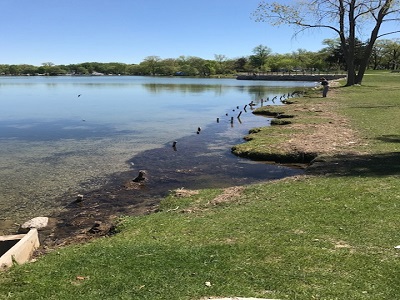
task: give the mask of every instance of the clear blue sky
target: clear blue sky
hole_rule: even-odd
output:
[[[251,18],[251,14],[257,7],[259,0],[199,0],[195,1],[183,0],[0,0],[0,39],[1,43],[0,54],[0,64],[30,64],[38,66],[45,62],[51,62],[57,65],[87,62],[107,62],[140,63],[145,57],[155,55],[163,59],[184,56],[195,56],[205,59],[214,59],[215,54],[225,55],[228,59],[251,55],[253,48],[261,44],[270,48],[275,53],[289,53],[300,48],[312,51],[317,51],[324,47],[322,39],[335,37],[330,31],[313,31],[294,39],[292,29],[285,27],[273,27],[265,23],[257,23]]]

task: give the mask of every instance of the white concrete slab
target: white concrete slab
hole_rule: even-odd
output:
[[[14,245],[0,257],[0,270],[12,266],[14,262],[20,264],[26,263],[30,260],[35,249],[38,248],[40,244],[39,241],[37,229],[32,229],[27,233],[18,235],[0,236],[0,241],[7,241],[18,240],[15,245]]]

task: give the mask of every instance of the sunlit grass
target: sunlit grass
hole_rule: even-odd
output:
[[[366,75],[363,86],[356,86],[346,89],[345,97],[338,99],[342,106],[342,113],[349,116],[359,130],[364,136],[367,142],[363,151],[400,151],[399,143],[400,113],[400,74],[384,72],[384,76],[378,76],[383,72]]]

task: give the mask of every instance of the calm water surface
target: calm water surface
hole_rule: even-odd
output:
[[[67,77],[0,77],[0,230],[11,222],[17,222],[39,215],[48,215],[71,201],[74,195],[99,187],[106,183],[110,175],[133,168],[132,157],[179,141],[178,149],[196,148],[196,143],[208,144],[202,154],[213,153],[217,165],[219,155],[231,156],[229,147],[240,142],[250,128],[268,125],[269,119],[251,114],[251,110],[243,111],[243,107],[252,100],[260,107],[261,99],[274,98],[315,84],[307,82],[238,81],[234,79],[203,79],[111,76],[91,77]],[[287,169],[263,164],[265,178],[270,178],[268,172],[274,173],[274,178],[287,176]],[[238,165],[244,164],[251,168],[252,163],[239,158],[234,158]],[[280,105],[279,100],[274,103],[270,101],[262,105]],[[162,165],[166,162],[155,159],[153,163]],[[202,160],[193,158],[193,166]],[[196,134],[198,126],[202,129],[200,135]],[[227,181],[226,175],[216,176]],[[235,117],[242,111],[240,121]],[[229,122],[233,115],[234,123]]]

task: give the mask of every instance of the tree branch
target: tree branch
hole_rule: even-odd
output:
[[[383,36],[389,35],[397,33],[400,33],[400,30],[395,31],[386,33],[385,33],[378,35],[378,38],[381,38]]]

